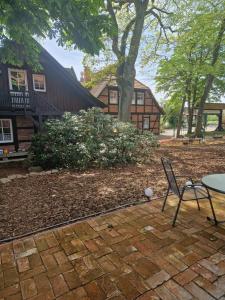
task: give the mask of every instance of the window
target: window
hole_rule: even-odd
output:
[[[8,69],[9,82],[9,86],[10,90],[17,91],[27,91],[28,89],[27,78],[27,74],[25,70],[15,69]]]
[[[150,122],[149,117],[144,117],[143,120],[143,129],[149,129],[150,127]]]
[[[136,96],[137,98],[137,105],[144,105],[144,92],[137,92]]]
[[[34,91],[45,92],[46,92],[46,86],[45,75],[41,74],[34,74],[32,75],[33,77],[33,87]]]
[[[12,123],[11,119],[0,119],[0,143],[8,143],[13,142],[12,124]]]
[[[116,90],[110,90],[109,93],[109,103],[112,104],[118,104],[118,91]]]
[[[133,95],[131,104],[135,105],[136,103],[136,94],[137,93],[133,92]]]

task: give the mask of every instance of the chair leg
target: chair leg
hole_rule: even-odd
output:
[[[212,211],[213,217],[215,224],[216,226],[218,223],[216,217],[216,216],[212,202],[211,195],[209,195],[209,199],[208,197],[210,204],[210,206]]]
[[[165,207],[168,196],[170,188],[168,187],[167,191],[163,204],[161,211],[163,212]]]
[[[199,212],[200,210],[200,205],[198,199],[196,199],[198,208]]]
[[[174,217],[172,226],[175,226],[176,221],[177,217],[180,207],[182,199],[183,198],[179,198],[179,200],[175,215]]]
[[[194,187],[194,191],[195,195],[198,208],[199,212],[200,210],[200,206],[197,195],[195,188]]]

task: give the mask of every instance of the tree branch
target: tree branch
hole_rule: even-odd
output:
[[[147,9],[147,8],[149,1],[147,0],[142,1],[142,3],[136,0],[138,2],[135,2],[136,12],[136,16],[134,24],[134,27],[131,39],[129,51],[128,55],[130,64],[133,65],[135,64],[137,58],[141,37],[144,24],[145,16]]]
[[[121,54],[118,45],[118,40],[119,32],[118,25],[115,14],[114,9],[113,9],[111,0],[107,0],[107,9],[110,15],[114,26],[115,32],[112,37],[112,49],[115,54],[119,60],[120,56],[121,58]]]
[[[155,6],[153,6],[152,9],[154,9],[158,11],[167,15],[171,15],[174,13],[170,12],[169,12],[163,9],[159,8]]]
[[[120,50],[122,55],[125,55],[126,47],[127,39],[130,31],[132,27],[135,23],[136,17],[132,19],[127,25],[124,30],[124,32],[121,39],[121,45]]]
[[[123,35],[121,39],[121,45],[120,50],[121,48],[121,54],[124,55],[125,55],[126,45],[127,39],[130,31],[132,27],[135,23],[136,21],[136,17],[130,20],[130,21],[125,28],[124,31]],[[152,8],[147,11],[146,11],[145,15],[147,16],[151,12]]]

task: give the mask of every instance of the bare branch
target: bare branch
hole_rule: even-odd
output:
[[[154,49],[155,53],[157,52],[159,44],[162,34],[162,29],[160,26],[160,31],[155,45]]]
[[[154,9],[158,11],[167,15],[172,15],[173,13],[172,12],[168,12],[167,10],[162,9],[155,6],[153,6],[152,9]]]
[[[165,37],[168,43],[168,39],[166,31],[167,29],[171,31],[172,32],[174,32],[171,27],[167,26],[164,25],[161,19],[160,15],[159,15],[153,10],[157,10],[157,11],[165,14],[168,15],[172,14],[172,12],[169,12],[164,9],[160,8],[157,7],[153,5],[152,7],[145,12],[145,17],[150,15],[152,14],[156,19],[157,17],[158,22],[160,25],[160,38],[162,34],[163,31]],[[130,20],[130,21],[125,28],[122,36],[121,41],[120,51],[122,55],[125,55],[127,39],[129,35],[129,33],[136,21],[136,17]]]
[[[158,24],[159,23],[162,30],[167,41],[168,43],[169,41],[167,34],[166,29],[170,29],[170,27],[164,25],[159,15],[153,11],[150,13],[158,20]]]

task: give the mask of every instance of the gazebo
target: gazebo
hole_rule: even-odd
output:
[[[204,107],[204,114],[207,115],[217,115],[218,117],[218,125],[216,129],[217,131],[221,131],[224,130],[225,126],[225,103],[206,103]],[[224,129],[223,127],[224,125]]]
[[[218,125],[216,129],[216,131],[221,131],[225,129],[225,103],[206,103],[204,107],[204,109],[203,113],[205,116],[210,115],[214,115],[218,116]],[[185,108],[184,114],[188,120],[189,113],[188,115],[188,110],[189,109]],[[196,120],[198,110],[196,108],[193,115],[195,121],[195,118]]]

